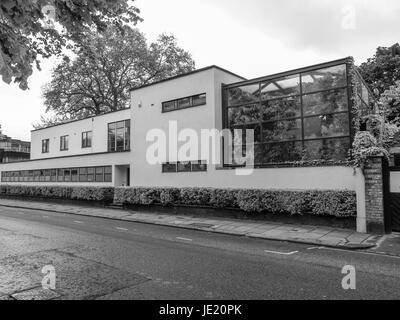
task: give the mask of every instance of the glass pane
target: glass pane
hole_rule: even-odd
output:
[[[102,174],[103,172],[103,167],[96,167],[95,170],[96,174]]]
[[[129,150],[130,148],[130,127],[128,126],[129,127],[125,127],[125,135],[124,150]]]
[[[80,168],[79,171],[80,174],[87,174],[87,168]]]
[[[289,120],[272,122],[263,124],[263,134],[264,142],[291,140],[302,140],[301,125],[301,119],[296,119],[294,120]]]
[[[88,168],[87,169],[87,173],[89,174],[93,174],[95,169],[92,167]]]
[[[259,84],[253,84],[255,85],[250,85],[239,87],[232,88],[228,89],[227,96],[228,94],[228,106],[238,105],[252,102],[259,101]]]
[[[191,105],[191,98],[182,98],[177,101],[178,105],[178,108],[183,108],[190,107]]]
[[[196,106],[206,104],[206,94],[201,94],[199,95],[193,96],[192,99],[193,106]]]
[[[204,161],[193,161],[192,164],[192,171],[196,172],[203,171],[207,171],[207,163]]]
[[[261,84],[261,99],[264,100],[279,97],[291,95],[296,95],[300,94],[300,79],[299,75],[293,75],[278,79],[273,79]]]
[[[302,81],[303,93],[313,92],[323,90],[347,86],[346,66],[344,63],[343,65],[333,66],[333,67],[321,69],[302,74]]]
[[[175,105],[176,101],[170,101],[168,102],[164,102],[162,103],[162,107],[163,111],[171,111],[176,109]]]
[[[113,130],[116,129],[116,123],[114,122],[115,123],[110,123],[108,124],[108,128],[109,130]]]
[[[259,150],[255,149],[255,164],[277,164],[285,162],[289,162],[298,161],[302,159],[303,153],[303,149],[302,142],[287,142],[283,143],[279,143],[269,144],[260,145]]]
[[[123,122],[125,121],[119,121],[120,122],[117,122],[116,126],[117,130],[119,128],[124,128],[125,123]]]
[[[300,97],[289,97],[281,99],[271,100],[267,102],[263,102],[263,121],[300,117],[301,115],[301,108]]]
[[[63,169],[58,169],[57,176],[58,174],[57,180],[59,181],[63,181],[64,179],[64,173]]]
[[[180,172],[190,172],[191,170],[191,162],[189,161],[185,161],[183,162],[178,162],[178,164],[177,171]]]
[[[110,129],[108,132],[108,150],[111,151],[115,151],[115,143],[116,139],[115,134],[116,136],[116,130],[114,129]]]
[[[71,177],[70,175],[71,173],[70,169],[64,169],[64,181],[71,181]]]
[[[109,173],[108,173],[104,175],[104,182],[112,182],[112,175]]]
[[[233,141],[236,144],[240,143],[241,144],[251,143],[256,142],[261,142],[261,127],[258,123],[253,125],[249,125],[237,126],[231,128],[231,132]],[[247,131],[245,130],[252,130],[253,132],[254,141],[248,141],[247,143]],[[251,139],[250,135],[248,139]],[[240,136],[242,140],[240,142]]]
[[[344,136],[349,135],[349,117],[348,113],[343,113],[339,114],[335,114],[321,115],[316,117],[304,118],[304,131],[305,139],[310,139],[324,137]]]
[[[92,174],[88,174],[87,177],[87,181],[89,182],[93,182],[94,180],[94,175]]]
[[[103,174],[96,174],[95,178],[96,180],[96,182],[103,182],[104,181],[103,178]]]
[[[105,167],[104,168],[104,172],[107,173],[112,173],[112,167],[111,166],[107,166]]]
[[[305,152],[304,160],[320,160],[318,159],[327,160],[346,160],[348,156],[348,151],[350,147],[350,139],[348,138],[340,139],[328,139],[308,141],[304,142]]]
[[[244,107],[239,107],[229,108],[228,111],[228,122],[229,126],[245,124],[250,123],[259,122],[260,120],[260,106],[257,104],[256,104]]]
[[[165,163],[163,164],[162,165],[162,172],[176,172],[177,170],[177,164],[175,163]]]
[[[348,109],[347,89],[344,89],[336,91],[327,91],[314,94],[308,94],[303,96],[303,111],[305,116],[344,111]]]
[[[71,178],[73,182],[79,181],[78,180],[78,169],[72,169],[71,172]]]
[[[79,181],[82,182],[87,182],[88,180],[88,176],[85,174],[80,174],[79,177]]]
[[[119,128],[118,130],[117,128],[116,145],[116,150],[119,151],[123,151],[124,149],[124,128]]]

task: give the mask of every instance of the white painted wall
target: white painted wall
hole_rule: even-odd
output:
[[[123,120],[130,119],[131,111],[128,109],[123,110],[85,119],[43,129],[37,130],[31,132],[31,159],[39,159],[92,153],[103,152],[107,151],[107,123]],[[81,143],[82,133],[87,131],[92,131],[92,148],[82,148]],[[65,151],[60,151],[60,136],[69,135],[69,149]],[[49,153],[42,153],[42,140],[46,139],[50,139]]]

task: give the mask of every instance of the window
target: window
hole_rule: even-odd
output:
[[[88,131],[86,132],[82,132],[82,148],[88,148],[92,146],[92,131]]]
[[[42,153],[48,153],[49,151],[49,139],[46,139],[42,140]]]
[[[162,112],[168,112],[198,106],[205,105],[206,103],[206,95],[207,94],[203,93],[201,94],[195,95],[178,99],[164,102],[162,104]]]
[[[189,161],[182,161],[177,163],[177,172],[190,172],[191,170],[191,162]]]
[[[103,167],[96,167],[95,170],[95,181],[98,182],[102,182],[104,181],[104,177],[103,173],[104,175]]]
[[[163,173],[178,172],[196,172],[207,171],[207,162],[203,160],[199,160],[197,161],[193,161],[171,162],[167,162],[162,164],[162,171]]]
[[[198,172],[207,171],[207,163],[206,161],[198,160],[200,161],[195,161],[191,162],[192,167],[192,171],[194,172]]]
[[[242,147],[245,151],[245,129],[254,129],[254,147],[255,165],[266,165],[305,160],[341,160],[346,159],[351,142],[350,131],[350,112],[348,92],[347,66],[343,61],[336,65],[330,64],[325,67],[318,66],[295,72],[286,76],[270,77],[261,78],[245,84],[235,84],[224,86],[223,103],[225,126],[233,132],[238,129],[242,129]],[[358,89],[360,101],[368,100],[368,95],[361,83]],[[234,161],[225,165],[235,165]]]
[[[166,173],[171,172],[176,172],[177,170],[177,164],[175,163],[166,162],[168,163],[163,163],[162,166],[162,172]]]
[[[92,167],[70,168],[48,169],[31,170],[13,171],[3,171],[1,174],[1,182],[35,182],[33,181],[41,182],[112,182],[112,166],[102,166],[100,167]]]
[[[114,122],[108,124],[108,152],[115,152],[126,151],[130,150],[130,120],[124,120],[122,121]]]
[[[61,136],[60,139],[60,151],[64,151],[68,150],[68,140],[69,136],[67,135],[63,136]]]

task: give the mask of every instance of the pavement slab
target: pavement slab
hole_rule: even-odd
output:
[[[223,233],[274,240],[282,240],[286,241],[339,247],[352,250],[359,249],[365,249],[374,247],[381,237],[372,235],[359,233],[351,230],[326,227],[319,227],[308,225],[285,224],[276,222],[272,222],[226,218],[217,218],[213,219],[183,215],[170,215],[127,210],[83,206],[71,204],[55,204],[23,200],[5,199],[0,199],[0,206],[4,206],[52,211],[71,214],[93,216],[114,219],[170,226],[181,228],[204,230],[219,233]]]

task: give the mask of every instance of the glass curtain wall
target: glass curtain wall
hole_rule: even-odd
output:
[[[305,71],[274,78],[269,78],[247,82],[246,85],[235,84],[224,87],[224,108],[226,125],[233,133],[233,129],[254,129],[254,141],[255,165],[265,165],[304,160],[345,160],[351,143],[350,124],[350,111],[348,92],[347,66],[344,62],[336,65],[313,69],[309,68]]]

